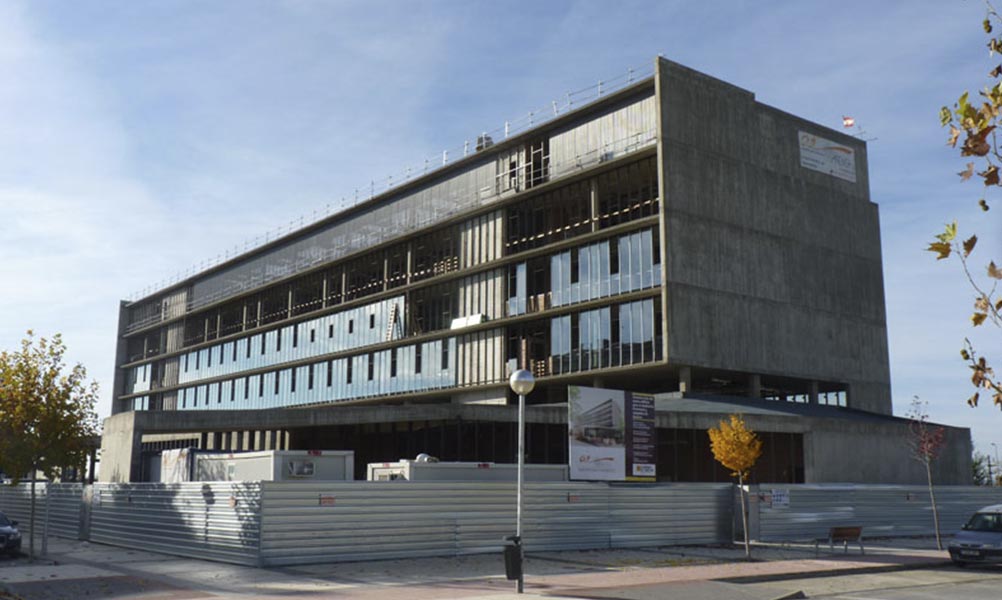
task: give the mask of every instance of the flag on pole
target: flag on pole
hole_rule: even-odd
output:
[[[844,116],[842,117],[843,123],[843,127],[848,128],[855,126],[855,119],[852,117],[848,116]]]

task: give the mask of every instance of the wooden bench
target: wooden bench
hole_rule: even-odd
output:
[[[834,544],[838,542],[843,543],[844,553],[847,553],[849,541],[859,544],[861,554],[865,554],[862,541],[862,526],[838,526],[829,528],[828,534],[826,538],[819,538],[815,540],[815,552],[817,557],[818,551],[819,543],[825,541],[829,542],[830,551],[834,552]]]

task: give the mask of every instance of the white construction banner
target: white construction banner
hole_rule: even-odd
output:
[[[656,481],[656,446],[653,397],[619,390],[569,386],[568,392],[569,471],[571,480],[632,481]]]
[[[802,167],[828,174],[841,179],[855,183],[856,177],[855,152],[851,147],[828,140],[806,132],[799,131],[800,163]]]

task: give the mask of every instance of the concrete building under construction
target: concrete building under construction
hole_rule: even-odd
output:
[[[353,449],[360,479],[368,462],[395,461],[425,452],[446,460],[514,462],[516,414],[506,376],[519,365],[533,370],[538,384],[528,399],[528,462],[561,464],[567,462],[567,386],[571,384],[656,394],[659,480],[723,481],[729,477],[711,458],[705,431],[728,412],[741,412],[765,440],[766,450],[753,478],[775,482],[922,482],[925,474],[907,458],[907,422],[892,416],[878,208],[870,199],[865,142],[759,103],[752,93],[659,58],[653,76],[632,82],[515,135],[480,138],[465,156],[201,273],[120,307],[113,414],[104,424],[101,478],[107,481],[144,480],[144,459],[166,448],[188,445],[218,450]],[[971,448],[968,429],[948,428],[949,450],[939,462],[938,482],[966,483]]]

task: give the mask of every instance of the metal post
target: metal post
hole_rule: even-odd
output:
[[[525,394],[519,394],[518,429],[518,451],[517,474],[517,501],[516,534],[520,540],[522,539],[523,503],[524,467],[524,461],[525,419],[524,415],[525,407]],[[516,590],[519,594],[523,593],[524,585],[524,566],[523,573],[520,574],[516,584]],[[521,545],[522,561],[524,565],[524,545]]]
[[[992,442],[991,445],[995,449],[996,466],[1000,465],[999,464],[999,459],[998,448],[996,444],[997,443]],[[991,485],[995,486],[996,482],[993,480]]]
[[[535,382],[531,371],[520,369],[513,372],[509,380],[510,387],[519,396],[518,420],[517,483],[516,532],[520,556],[519,562],[520,567],[524,561],[524,544],[522,538],[524,465],[525,396],[533,390]],[[524,568],[520,568],[516,586],[516,593],[522,594],[524,587]]]
[[[46,494],[44,512],[44,518],[42,532],[42,549],[41,551],[43,556],[47,556],[47,550],[48,532],[50,509],[51,487],[51,481],[47,481],[45,489]]]

